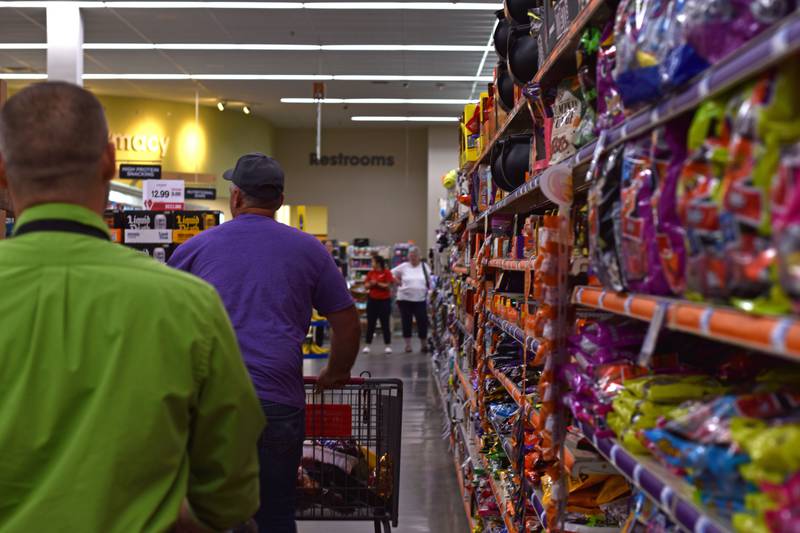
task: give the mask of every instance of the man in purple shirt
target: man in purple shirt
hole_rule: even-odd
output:
[[[332,257],[315,237],[275,221],[275,213],[283,203],[284,173],[276,161],[262,154],[252,153],[241,157],[234,168],[223,174],[232,183],[230,205],[234,220],[199,234],[176,249],[168,264],[199,276],[217,289],[232,321],[242,353],[267,419],[267,425],[259,442],[261,506],[256,517],[261,532],[291,533],[297,530],[294,521],[296,476],[302,454],[305,425],[305,397],[302,370],[302,344],[308,332],[313,307],[328,320],[333,332],[328,364],[320,373],[318,386],[323,389],[337,386],[348,380],[357,354],[360,336],[359,318],[346,284]]]

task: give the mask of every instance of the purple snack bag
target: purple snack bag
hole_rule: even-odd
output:
[[[613,77],[613,73],[616,63],[616,48],[613,21],[609,21],[603,30],[601,37],[600,47],[597,56],[596,79],[597,99],[597,117],[595,131],[598,135],[601,130],[607,129],[621,123],[624,119],[621,97]]]
[[[658,248],[655,238],[655,225],[652,207],[652,198],[661,175],[665,174],[666,163],[663,157],[664,148],[659,149],[660,132],[657,130],[652,139],[644,138],[630,143],[626,146],[622,172],[621,205],[621,240],[620,259],[626,286],[636,292],[660,295],[669,294],[669,286],[662,272]]]
[[[686,6],[686,32],[687,40],[698,53],[711,64],[718,62],[791,11],[793,2],[786,0],[764,0],[756,2],[751,0],[689,0]]]
[[[671,155],[666,171],[653,196],[652,201],[656,233],[655,239],[662,271],[672,293],[682,295],[685,289],[685,265],[686,257],[685,242],[686,236],[677,211],[677,190],[679,178],[687,155],[687,133],[691,120],[691,115],[686,115],[667,124],[664,129],[664,140]]]

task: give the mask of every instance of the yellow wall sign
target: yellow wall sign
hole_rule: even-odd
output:
[[[170,137],[156,134],[141,134],[111,133],[108,140],[115,145],[117,153],[117,159],[121,161],[133,160],[138,161],[162,161],[167,154],[170,142]]]

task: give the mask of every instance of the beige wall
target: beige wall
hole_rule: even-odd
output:
[[[310,155],[314,152],[315,132],[310,129],[277,129],[274,137],[275,155],[286,171],[286,202],[291,205],[327,205],[329,209],[328,230],[332,238],[348,241],[360,237],[367,237],[377,244],[390,244],[412,240],[424,247],[426,242],[428,160],[427,149],[427,131],[423,128],[407,128],[378,129],[358,128],[323,130],[322,154],[328,156],[349,155],[394,157],[394,166],[345,166],[341,165],[315,166],[310,165]]]

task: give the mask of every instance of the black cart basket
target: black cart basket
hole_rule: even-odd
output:
[[[398,515],[402,412],[402,382],[397,379],[354,378],[340,388],[321,392],[316,392],[316,379],[307,377],[305,381],[306,399],[306,435],[298,480],[297,520],[373,521],[376,533],[389,533],[390,525],[397,527]]]

